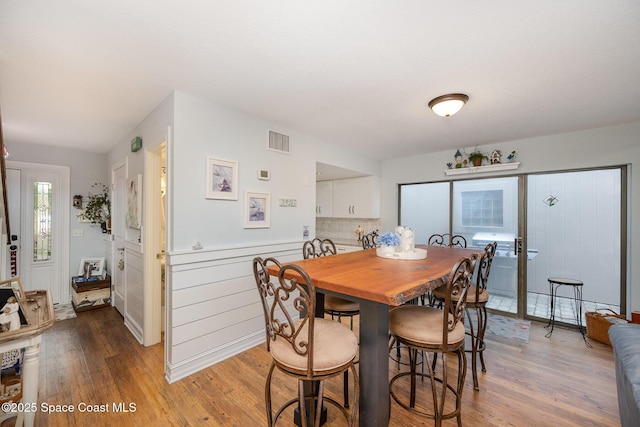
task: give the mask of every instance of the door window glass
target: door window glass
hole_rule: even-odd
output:
[[[34,262],[49,261],[52,256],[51,248],[52,238],[51,240],[52,224],[52,182],[42,182],[36,181],[34,185],[34,237],[33,258]]]

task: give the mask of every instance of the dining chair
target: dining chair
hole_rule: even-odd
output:
[[[462,258],[453,266],[446,285],[446,295],[443,310],[428,306],[414,305],[404,305],[393,308],[390,313],[390,331],[394,338],[409,349],[409,372],[399,372],[390,380],[390,395],[403,408],[434,420],[434,426],[441,426],[443,419],[457,418],[458,426],[461,426],[461,417],[462,395],[466,373],[466,354],[464,350],[465,329],[463,322],[467,297],[477,256]],[[430,379],[431,391],[424,391],[424,402],[416,405],[417,386],[416,381],[417,377]],[[448,353],[455,353],[458,361],[456,384],[449,384],[448,379],[451,368],[448,364]],[[410,379],[409,396],[399,396],[394,385],[398,380],[408,376]],[[416,368],[419,352],[424,352],[424,366],[428,367],[428,372],[416,372]],[[455,399],[455,408],[446,407],[449,411],[445,413],[445,402],[451,394]],[[438,354],[442,355],[439,371],[437,362]],[[427,406],[431,394],[432,408]],[[405,391],[407,387],[396,387]]]
[[[448,233],[442,234],[433,234],[429,237],[427,241],[428,245],[433,246],[446,246],[453,247],[466,248],[467,244],[466,239],[461,235],[452,235]],[[427,304],[433,307],[437,302],[433,295],[433,291],[429,291],[424,295],[420,297],[422,304]]]
[[[360,307],[358,303],[339,297],[325,294],[324,299],[324,313],[331,315],[332,320],[336,317],[340,323],[343,317],[349,317],[350,321],[350,329],[353,330],[353,318],[360,313]],[[333,241],[329,239],[324,239],[314,238],[313,240],[304,242],[303,247],[303,258],[306,259],[334,255],[337,253],[335,245]],[[348,379],[348,372],[345,370],[344,379],[344,404],[345,408],[349,408]]]
[[[375,230],[365,235],[361,238],[363,249],[367,249],[376,248],[380,246],[377,242],[378,234],[378,230]]]
[[[316,303],[316,290],[313,282],[301,267],[291,264],[282,265],[276,259],[255,257],[253,261],[253,271],[260,296],[264,313],[267,349],[273,358],[266,380],[265,391],[265,400],[268,426],[274,426],[285,409],[296,403],[299,404],[300,426],[307,427],[307,414],[316,427],[320,425],[323,402],[327,402],[339,408],[350,426],[354,426],[358,410],[359,384],[354,362],[358,349],[358,341],[354,333],[347,326],[333,320],[315,317]],[[341,404],[324,394],[324,380],[340,375],[351,369],[354,379],[354,405],[349,414]],[[281,372],[298,380],[298,396],[287,401],[273,414],[272,406],[271,385],[273,374],[276,368]],[[268,270],[270,266],[278,269],[278,274],[272,278]],[[296,277],[291,279],[284,279],[287,274]]]
[[[497,242],[487,244],[482,255],[477,263],[476,281],[469,289],[465,311],[469,322],[469,330],[467,333],[471,339],[471,349],[466,351],[472,352],[472,370],[474,390],[479,391],[479,386],[477,372],[477,359],[479,354],[482,372],[486,372],[486,368],[483,354],[486,347],[484,339],[486,331],[487,319],[487,312],[486,307],[489,297],[489,293],[487,289],[487,284],[492,263],[497,247]],[[434,298],[442,304],[446,297],[446,291],[440,288],[433,291]],[[472,315],[472,310],[475,310],[475,320]],[[458,296],[454,296],[455,301]]]
[[[455,247],[466,248],[467,246],[466,238],[461,235],[452,235],[448,233],[443,234],[433,234],[428,238],[427,245],[438,246],[446,246]]]
[[[324,256],[335,255],[337,251],[336,247],[333,241],[329,239],[314,238],[314,239],[309,241],[305,241],[303,245],[303,255],[304,259],[313,258]]]

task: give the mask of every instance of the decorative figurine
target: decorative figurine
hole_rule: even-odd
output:
[[[458,149],[455,154],[454,156],[455,162],[455,168],[462,168],[462,155]]]
[[[507,159],[510,163],[511,162],[514,160],[516,153],[515,149],[514,151],[513,151],[508,155]]]
[[[501,154],[500,150],[494,150],[491,155],[490,164],[492,165],[501,163]]]

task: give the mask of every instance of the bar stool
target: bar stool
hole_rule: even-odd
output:
[[[551,312],[549,321],[545,328],[550,328],[546,336],[548,338],[552,335],[555,323],[555,308],[558,288],[561,286],[571,286],[574,291],[574,300],[576,316],[576,323],[581,334],[587,346],[592,347],[586,339],[585,328],[582,323],[582,292],[583,282],[575,279],[552,277],[548,279],[550,290],[550,298]]]

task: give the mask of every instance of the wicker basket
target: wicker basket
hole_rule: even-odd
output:
[[[608,334],[608,329],[615,323],[619,323],[621,319],[626,322],[625,317],[609,309],[596,309],[594,312],[585,312],[587,336],[592,339],[606,344],[611,345]]]

